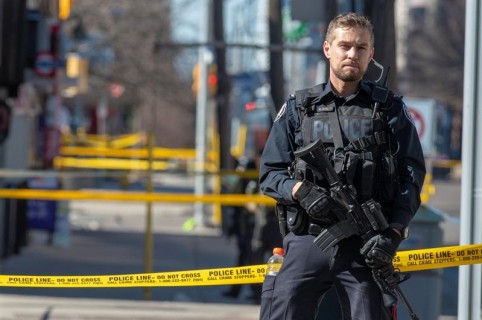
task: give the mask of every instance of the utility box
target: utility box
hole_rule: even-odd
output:
[[[27,208],[28,226],[29,230],[40,230],[46,232],[48,236],[48,244],[53,244],[53,235],[55,230],[55,226],[57,209],[57,201],[33,199],[29,199],[27,202]],[[27,187],[31,189],[58,190],[59,186],[58,179],[54,177],[43,177],[41,178],[33,178],[28,180]]]

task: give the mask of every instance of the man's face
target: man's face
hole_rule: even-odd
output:
[[[325,55],[330,60],[330,73],[340,80],[347,82],[360,81],[367,69],[368,64],[373,56],[374,50],[371,44],[370,34],[368,30],[364,29],[346,28],[338,28],[334,30],[334,35],[332,43],[324,42],[323,47]]]

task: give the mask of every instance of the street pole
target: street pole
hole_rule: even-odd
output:
[[[231,82],[226,69],[226,46],[220,46],[215,48],[215,56],[217,68],[218,85],[216,95],[216,105],[217,125],[220,141],[220,168],[225,169],[234,169],[235,165],[234,160],[230,153],[231,123],[231,113],[229,101],[229,97]],[[213,20],[213,35],[215,43],[224,43],[224,0],[212,0]]]
[[[357,0],[353,2],[353,10],[364,10],[362,13],[369,17],[374,27],[375,45],[375,60],[385,67],[384,71],[383,80],[386,75],[389,66],[390,67],[390,71],[388,75],[387,83],[388,87],[395,91],[397,90],[396,46],[395,25],[395,0],[367,0],[363,3]],[[370,80],[375,80],[379,78],[380,69],[376,68],[372,68],[370,67],[363,78]]]
[[[200,196],[206,193],[206,180],[205,169],[207,146],[206,132],[207,134],[208,97],[207,93],[208,89],[207,85],[208,75],[207,68],[209,63],[212,58],[211,54],[206,46],[200,46],[198,50],[199,80],[199,87],[197,93],[196,126],[196,133],[195,142],[196,146],[195,175],[195,179],[194,192],[196,196]],[[200,43],[207,43],[209,39],[210,14],[211,0],[204,0],[201,4],[201,15],[200,38]],[[194,219],[197,227],[204,227],[204,215],[205,205],[201,202],[194,203]]]
[[[153,242],[152,219],[152,202],[148,201],[147,203],[146,218],[145,243],[145,247],[144,258],[145,264],[144,273],[153,273]],[[153,181],[152,177],[153,169],[153,154],[154,140],[152,132],[148,132],[147,135],[148,159],[147,157],[148,165],[146,176],[146,192],[150,195],[153,191]],[[152,292],[150,287],[144,287],[144,300],[152,300]]]
[[[482,208],[482,168],[479,163],[482,158],[482,148],[480,142],[482,138],[482,127],[478,124],[482,123],[482,95],[482,60],[480,56],[482,52],[482,4],[477,0],[466,0],[466,9],[465,40],[464,67],[463,118],[462,151],[461,205],[460,214],[460,245],[482,243],[482,217],[480,213]],[[481,292],[482,270],[480,264],[459,266],[458,313],[457,319],[462,320],[480,319],[481,311]]]
[[[284,90],[284,79],[283,56],[283,51],[274,51],[270,50],[270,67],[269,74],[271,86],[271,94],[274,105],[277,111],[279,111],[285,99]],[[273,45],[278,46],[282,46],[283,42],[281,4],[281,0],[269,0],[269,41],[271,47]]]

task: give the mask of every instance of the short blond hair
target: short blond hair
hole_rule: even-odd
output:
[[[374,47],[374,37],[373,26],[369,19],[365,16],[350,12],[351,13],[341,14],[332,19],[329,24],[327,30],[325,40],[331,44],[334,39],[334,30],[340,28],[348,28],[365,29],[369,31],[370,37],[371,46]]]

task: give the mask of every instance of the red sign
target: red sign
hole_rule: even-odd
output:
[[[35,71],[39,76],[44,77],[50,78],[54,76],[56,71],[56,60],[52,53],[45,51],[37,53],[35,63]]]
[[[119,98],[124,93],[125,89],[126,88],[122,85],[117,83],[112,83],[109,85],[109,89],[112,97],[115,98]]]
[[[421,139],[424,137],[425,129],[425,124],[424,119],[421,113],[419,113],[416,109],[412,108],[409,107],[408,111],[410,114],[413,120],[414,124],[416,128],[420,139]]]

